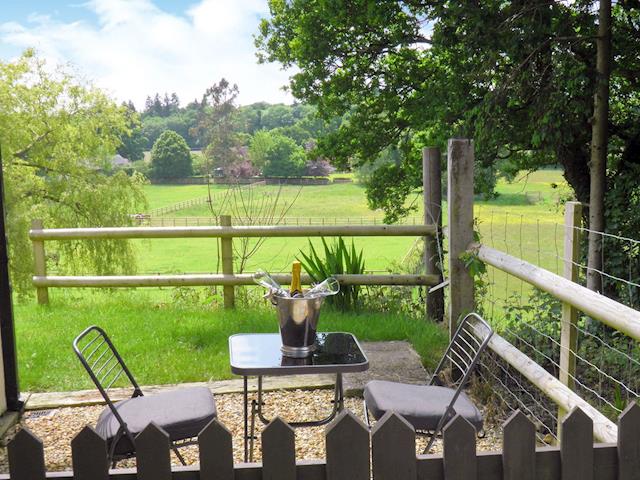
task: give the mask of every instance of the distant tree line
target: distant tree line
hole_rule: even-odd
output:
[[[151,177],[179,177],[187,174],[202,175],[213,174],[245,177],[261,174],[269,176],[298,176],[303,175],[322,176],[333,172],[330,159],[315,154],[317,139],[337,129],[343,121],[340,117],[326,121],[318,117],[316,107],[300,103],[289,105],[260,102],[244,106],[237,106],[238,87],[222,79],[207,89],[200,100],[196,99],[182,107],[177,93],[158,93],[147,97],[144,109],[139,113],[131,101],[123,104],[127,111],[129,133],[121,138],[122,144],[118,151],[120,155],[136,163],[134,168]],[[145,151],[155,151],[180,150],[176,144],[168,148],[167,142],[178,142],[180,136],[190,150],[201,150],[201,154],[190,156],[190,168],[185,167],[182,159],[176,158],[175,165],[163,158],[161,166],[148,165],[142,162]],[[164,139],[162,148],[155,149],[155,145],[169,131],[177,133]]]

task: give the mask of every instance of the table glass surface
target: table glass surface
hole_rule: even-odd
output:
[[[350,333],[336,332],[318,332],[316,342],[316,349],[311,355],[305,358],[293,358],[284,356],[281,351],[281,338],[279,334],[239,334],[229,337],[230,360],[232,372],[241,375],[282,375],[291,374],[356,372],[368,370],[368,360],[354,336]]]

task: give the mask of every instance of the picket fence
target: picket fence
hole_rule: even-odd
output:
[[[295,460],[295,436],[292,428],[279,418],[274,419],[262,432],[262,463],[234,464],[231,433],[218,421],[212,421],[199,435],[199,466],[171,466],[168,434],[152,423],[137,438],[137,469],[109,469],[106,442],[90,427],[85,427],[72,441],[73,471],[46,473],[42,442],[26,429],[21,430],[8,445],[10,475],[0,475],[0,479],[25,480],[43,480],[47,478],[86,480],[170,480],[369,480],[535,480],[638,480],[640,476],[640,406],[632,403],[619,418],[619,435],[617,444],[593,444],[593,421],[580,409],[573,410],[563,421],[561,445],[553,447],[536,447],[535,425],[518,410],[503,424],[503,448],[501,452],[476,452],[476,433],[474,427],[460,416],[455,416],[443,431],[443,454],[416,455],[416,435],[410,424],[394,413],[389,413],[370,430],[352,413],[345,410],[326,430],[326,460]]]

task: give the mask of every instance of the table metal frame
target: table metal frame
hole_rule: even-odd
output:
[[[255,429],[256,417],[265,425],[271,422],[271,419],[266,418],[263,412],[263,408],[266,404],[263,400],[263,391],[262,384],[263,376],[259,374],[258,379],[257,399],[251,399],[251,419],[249,423],[248,378],[248,376],[243,376],[244,435],[244,462],[253,462],[254,441],[258,439],[255,433]],[[336,375],[336,380],[334,390],[334,398],[331,402],[333,406],[329,415],[322,419],[293,422],[287,422],[292,428],[321,426],[330,423],[344,408],[344,394],[342,373],[338,372]]]

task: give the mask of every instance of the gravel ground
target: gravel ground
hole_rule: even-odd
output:
[[[34,412],[27,412],[22,419],[20,426],[28,428],[44,442],[46,468],[51,471],[71,469],[71,458],[70,441],[86,424],[94,425],[104,406],[77,408],[62,408],[50,411],[44,417]],[[333,390],[295,390],[270,392],[263,394],[266,403],[265,414],[269,418],[279,415],[287,421],[305,420],[326,416],[331,408],[330,402],[333,398]],[[215,395],[219,419],[233,434],[234,458],[237,463],[242,462],[243,446],[242,437],[243,433],[242,394]],[[314,459],[325,458],[324,432],[326,427],[296,428],[296,459]],[[499,450],[501,446],[501,431],[499,427],[493,428],[489,425],[486,436],[478,441],[478,450]],[[198,446],[191,446],[180,449],[189,465],[198,462]],[[347,408],[362,418],[362,398],[348,398],[345,403]],[[6,448],[1,448],[0,453],[0,472],[8,472]],[[426,443],[425,437],[417,437],[417,453],[421,453]],[[260,461],[260,441],[257,440],[255,452],[255,461]],[[441,452],[441,442],[437,441],[431,453]],[[121,467],[134,465],[134,459],[118,463]],[[16,427],[3,440],[3,444],[21,427]],[[172,454],[172,463],[179,464],[178,460]],[[259,429],[264,427],[258,421]]]

